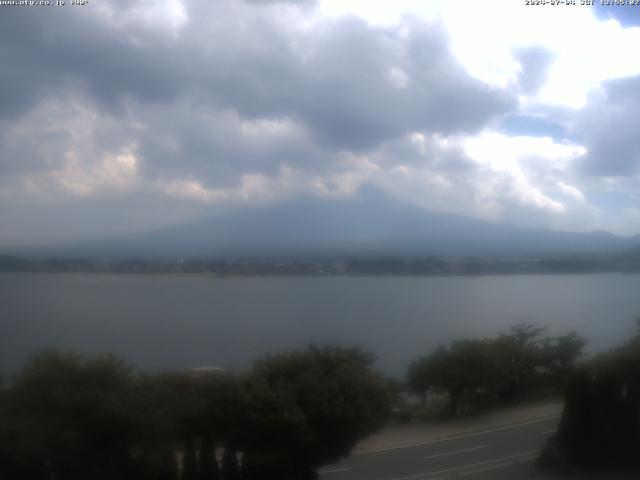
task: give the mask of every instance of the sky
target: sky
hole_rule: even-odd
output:
[[[640,234],[640,60],[640,7],[565,5],[526,5],[524,1],[354,0],[100,0],[81,6],[0,6],[0,247],[39,244],[143,231],[192,221],[211,212],[245,206],[266,206],[313,196],[337,202],[371,186],[396,199],[431,210],[531,227],[573,231],[605,230],[624,235]]]

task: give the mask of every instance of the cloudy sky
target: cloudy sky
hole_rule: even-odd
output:
[[[562,5],[528,6],[520,0],[465,1],[285,0],[91,0],[87,6],[0,6],[0,246],[41,243],[144,230],[190,221],[209,212],[244,205],[267,205],[309,196],[340,200],[370,185],[393,197],[430,209],[521,225],[568,230],[603,229],[622,234],[640,234],[640,25],[640,7],[597,7]]]

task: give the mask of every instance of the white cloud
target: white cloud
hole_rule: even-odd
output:
[[[637,137],[633,128],[639,101],[634,83],[603,81],[640,74],[640,59],[629,47],[640,43],[640,30],[596,18],[586,6],[530,7],[512,0],[490,2],[323,0],[300,7],[296,2],[262,2],[154,0],[117,9],[107,0],[86,13],[84,31],[67,16],[40,21],[40,34],[14,52],[0,82],[31,81],[24,90],[0,89],[4,107],[0,115],[0,194],[4,204],[63,202],[102,203],[100,213],[119,210],[122,199],[138,195],[196,210],[229,203],[267,204],[304,196],[336,197],[352,195],[364,184],[372,184],[396,197],[429,209],[527,225],[582,229],[598,228],[636,228],[637,207]],[[536,117],[531,125],[560,124],[565,140],[505,132],[505,117]]]
[[[444,0],[432,0],[428,1],[420,0],[405,0],[401,2],[390,0],[375,1],[365,0],[320,0],[320,10],[323,15],[337,17],[347,15],[356,15],[375,25],[384,26],[392,26],[397,25],[402,22],[403,15],[410,14],[417,14],[421,17],[430,21],[437,17],[441,5],[445,3]]]
[[[569,143],[559,143],[548,137],[512,136],[496,132],[486,131],[476,136],[466,138],[463,143],[465,151],[472,159],[495,170],[509,172],[514,174],[523,173],[523,161],[534,159],[534,163],[541,163],[550,168],[563,170],[586,154],[586,149],[581,145]]]
[[[577,188],[562,181],[558,181],[558,186],[562,194],[568,197],[580,202],[584,202],[585,198],[581,191]]]
[[[266,205],[301,196],[313,196],[329,198],[337,198],[354,194],[358,189],[371,175],[377,168],[365,160],[354,158],[348,158],[344,161],[351,164],[353,168],[346,171],[332,171],[325,174],[313,174],[285,165],[280,168],[276,175],[269,175],[258,173],[251,173],[242,176],[238,185],[226,188],[209,188],[195,178],[156,183],[156,189],[165,194],[206,204],[239,203],[253,205]]]
[[[409,76],[405,71],[400,68],[394,67],[389,70],[388,75],[389,79],[394,86],[399,89],[405,89],[409,82]]]
[[[297,134],[302,134],[302,129],[300,125],[287,118],[265,118],[246,120],[235,118],[233,120],[239,123],[242,134],[248,137],[284,137]]]
[[[138,2],[128,5],[113,5],[109,2],[98,2],[91,8],[96,8],[100,15],[107,18],[115,24],[122,26],[142,26],[146,28],[161,30],[175,36],[188,24],[189,19],[187,10],[182,0],[146,0],[143,2]]]
[[[106,153],[100,162],[96,163],[83,161],[74,151],[67,152],[66,161],[63,167],[51,172],[51,178],[65,191],[76,195],[85,196],[93,195],[108,191],[124,191],[132,188],[137,181],[138,163],[133,148],[129,148],[118,154]]]
[[[321,0],[321,12],[330,15],[355,14],[378,26],[402,25],[404,16],[416,16],[430,21],[438,17],[444,24],[450,37],[450,46],[465,68],[474,76],[492,85],[515,88],[521,67],[514,55],[514,49],[533,46],[543,47],[552,53],[554,58],[545,84],[537,95],[530,99],[524,96],[523,102],[534,100],[542,103],[579,108],[585,105],[590,92],[596,91],[605,80],[631,76],[640,74],[640,57],[629,54],[631,47],[640,43],[640,28],[624,28],[615,19],[603,20],[596,17],[591,7],[578,5],[528,6],[524,2],[511,0],[493,0],[490,4],[473,0],[447,1],[404,1],[384,0],[373,2],[357,0]]]
[[[471,159],[476,161],[487,177],[492,175],[497,181],[490,178],[485,180],[480,203],[490,200],[488,204],[494,204],[489,197],[504,195],[521,205],[545,210],[553,214],[566,213],[566,207],[561,201],[550,194],[557,186],[563,185],[561,192],[566,196],[569,192],[575,197],[582,194],[574,187],[570,187],[561,180],[551,180],[564,174],[571,166],[585,155],[586,149],[580,145],[567,143],[559,143],[548,137],[531,137],[523,136],[511,137],[497,132],[484,132],[477,136],[468,138],[463,141],[464,150]]]
[[[428,209],[535,227],[554,225],[557,229],[590,223],[596,213],[581,191],[566,179],[571,176],[576,163],[581,161],[587,151],[581,145],[555,141],[547,137],[513,137],[497,132],[485,131],[469,137],[433,135],[418,132],[408,135],[403,144],[396,143],[394,150],[383,149],[373,157],[380,167],[366,179],[396,197]],[[409,152],[413,152],[414,157],[408,156]],[[577,224],[572,220],[579,217]]]

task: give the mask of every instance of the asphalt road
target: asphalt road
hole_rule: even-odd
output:
[[[374,452],[354,454],[338,464],[326,467],[319,471],[321,480],[430,480],[468,478],[472,480],[518,480],[531,478],[534,464],[540,450],[547,439],[555,430],[559,419],[559,414],[443,439],[432,442],[405,447],[384,449]]]

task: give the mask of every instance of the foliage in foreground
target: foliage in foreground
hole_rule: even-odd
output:
[[[570,377],[566,392],[564,409],[557,433],[548,442],[541,457],[542,465],[561,469],[596,470],[640,470],[640,367],[640,322],[638,322],[639,331],[634,338],[624,345],[607,353],[598,356],[584,365]]]
[[[428,355],[413,362],[407,371],[407,384],[410,392],[425,397],[430,393],[445,395],[449,402],[449,416],[455,416],[498,404],[508,404],[528,396],[559,394],[563,391],[567,378],[581,356],[586,341],[574,332],[558,337],[542,337],[545,329],[529,324],[520,324],[512,327],[509,332],[492,339],[468,339],[452,341],[449,346],[441,345]]]
[[[317,467],[347,454],[358,439],[380,427],[387,416],[389,397],[384,381],[370,369],[371,358],[360,350],[335,347],[310,347],[304,351],[273,355],[257,361],[252,372],[242,379],[220,372],[167,373],[151,376],[135,376],[125,364],[112,357],[88,360],[73,354],[46,352],[33,356],[11,385],[0,391],[0,478],[28,480],[146,480],[216,480],[257,479],[300,480],[316,478]]]

